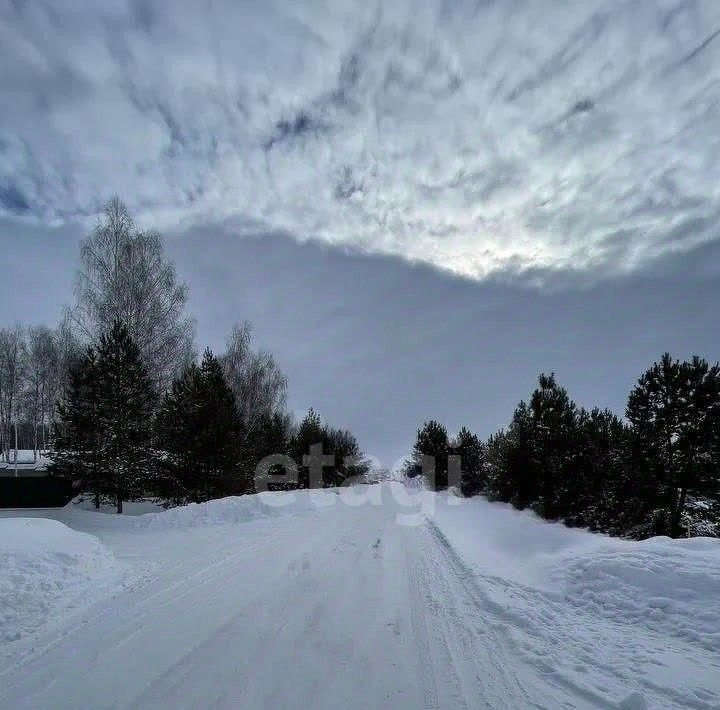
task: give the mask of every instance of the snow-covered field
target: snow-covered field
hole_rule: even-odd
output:
[[[54,511],[4,511],[0,524],[0,708],[111,707],[372,708],[720,708],[720,541],[711,539],[622,541],[562,527],[478,498],[470,501],[409,489],[395,482],[335,491],[248,496],[163,512],[116,516],[70,507]]]

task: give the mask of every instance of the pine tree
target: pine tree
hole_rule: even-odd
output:
[[[632,506],[627,496],[629,428],[612,412],[596,408],[589,412],[583,409],[578,412],[578,437],[572,475],[568,478],[569,492],[565,515],[566,522],[579,525],[586,525],[598,529],[620,531],[625,524],[626,516],[632,516]]]
[[[288,447],[290,454],[298,466],[298,488],[305,488],[316,486],[339,486],[349,479],[365,475],[369,471],[369,466],[354,435],[347,430],[335,429],[324,424],[320,416],[314,409],[310,408],[290,439]],[[317,445],[321,445],[323,459],[321,468],[322,476],[320,480],[312,480],[308,458],[315,454]],[[321,461],[315,461],[316,466]]]
[[[489,437],[484,447],[486,475],[486,483],[485,490],[489,499],[509,502],[513,496],[512,491],[514,487],[509,480],[508,471],[508,462],[509,438],[506,430],[500,430]]]
[[[538,386],[531,396],[530,403],[520,402],[514,413],[512,421],[507,431],[498,435],[493,443],[492,464],[487,490],[492,497],[509,502],[520,508],[532,506],[544,517],[555,518],[562,516],[570,509],[577,486],[575,481],[578,446],[578,414],[575,405],[569,398],[566,391],[558,385],[553,374],[543,375],[538,378]]]
[[[435,420],[428,420],[418,431],[412,454],[407,466],[407,474],[411,476],[424,475],[428,486],[434,490],[442,490],[448,487],[448,458],[450,446],[446,427]],[[423,470],[423,460],[433,463],[432,470]]]
[[[103,493],[111,498],[117,506],[117,512],[122,514],[123,502],[142,497],[153,472],[154,454],[152,447],[152,417],[155,404],[155,394],[138,346],[129,334],[127,327],[119,321],[115,321],[110,331],[102,335],[98,349],[96,370],[98,387],[97,425],[99,429],[99,441],[98,452]]]
[[[667,353],[642,375],[629,397],[626,414],[633,427],[634,444],[633,473],[641,482],[640,491],[648,496],[647,505],[655,508],[654,532],[678,537],[682,532],[683,521],[689,496],[703,496],[715,501],[719,496],[718,455],[718,441],[720,437],[720,365],[709,366],[705,360],[696,357],[690,362],[678,362]]]
[[[530,401],[533,429],[533,467],[539,483],[538,498],[539,511],[544,517],[553,518],[561,516],[566,513],[572,499],[574,468],[574,456],[577,450],[577,410],[575,405],[569,398],[566,390],[558,385],[553,374],[547,375],[541,374],[538,380],[538,388],[534,391]]]
[[[716,534],[720,527],[720,364],[710,365],[698,356],[687,362],[675,361],[667,354],[642,376],[629,398],[626,413],[630,426],[608,410],[578,410],[564,389],[557,384],[554,375],[541,375],[529,402],[519,402],[509,426],[482,444],[466,429],[461,430],[452,445],[448,445],[446,428],[432,420],[420,428],[407,469],[408,475],[419,475],[424,455],[434,457],[439,474],[435,488],[447,486],[447,454],[460,454],[464,460],[461,488],[466,496],[484,489],[489,498],[509,502],[520,508],[530,506],[545,518],[562,519],[568,524],[589,526],[606,532],[642,537],[657,534]]]
[[[369,466],[354,435],[350,431],[325,427],[323,434],[324,448],[328,454],[334,456],[335,464],[323,470],[324,484],[330,486],[340,486],[349,479],[356,479],[367,474]]]
[[[481,492],[486,484],[484,465],[484,448],[480,439],[464,426],[459,431],[452,447],[452,454],[460,458],[461,474],[460,490],[463,496],[474,496]]]
[[[538,477],[535,468],[535,449],[533,419],[528,405],[522,400],[513,413],[513,418],[507,430],[500,432],[490,439],[487,446],[489,462],[488,491],[490,497],[505,502],[510,502],[518,508],[523,509],[538,499]]]

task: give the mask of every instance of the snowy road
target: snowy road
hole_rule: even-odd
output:
[[[572,626],[581,618],[553,608],[553,595],[533,592],[511,580],[473,573],[434,521],[415,526],[398,525],[399,506],[386,494],[382,505],[342,506],[236,524],[137,529],[108,516],[88,515],[88,526],[123,563],[144,571],[129,587],[75,615],[68,623],[44,635],[19,663],[0,673],[0,708],[192,708],[494,708],[661,707],[717,707],[717,659],[711,648],[702,652],[705,665],[687,682],[698,691],[655,689],[647,682],[641,695],[607,663],[583,685],[551,663],[561,619]],[[595,643],[598,665],[603,658],[602,643],[623,642],[593,628],[586,644],[572,629],[567,653],[579,677]],[[488,589],[520,597],[523,603],[498,602]],[[80,527],[84,518],[75,514],[69,524]],[[658,639],[658,647],[668,654],[666,639]]]

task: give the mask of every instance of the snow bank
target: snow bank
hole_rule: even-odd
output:
[[[532,669],[560,687],[572,687],[595,705],[639,710],[648,707],[698,708],[704,710],[720,707],[720,541],[716,537],[673,540],[661,536],[640,542],[618,539],[540,520],[536,515],[477,498],[454,505],[440,501],[429,523],[461,559],[476,587],[483,616],[506,630],[513,652]]]
[[[552,571],[555,564],[567,555],[592,553],[618,541],[603,535],[591,534],[584,530],[546,522],[530,511],[519,511],[508,504],[490,502],[481,497],[466,499],[451,497],[447,505],[444,495],[439,495],[433,520],[468,564],[474,568],[491,571],[497,576],[521,584],[541,589],[556,587],[552,579]]]
[[[136,527],[155,530],[241,523],[265,518],[311,512],[336,503],[339,492],[333,488],[329,490],[274,492],[222,498],[199,504],[189,504],[157,513],[151,513],[137,516]]]
[[[643,542],[627,542],[613,549],[583,555],[567,562],[567,566],[556,573],[564,588],[566,600],[578,610],[650,630],[697,644],[711,651],[720,651],[720,539],[696,538],[689,540],[672,540],[668,538],[654,538]]]
[[[0,519],[0,643],[13,642],[43,626],[58,620],[68,611],[79,606],[85,606],[117,582],[120,576],[120,567],[113,556],[93,535],[77,532],[56,520],[23,518]]]

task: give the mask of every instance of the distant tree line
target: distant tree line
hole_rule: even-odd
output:
[[[271,480],[281,480],[280,488],[309,486],[306,461],[312,447],[321,444],[323,454],[337,462],[324,468],[319,485],[338,485],[351,476],[367,472],[368,466],[353,435],[327,426],[312,409],[298,426],[286,410],[286,380],[272,354],[251,348],[251,329],[247,323],[232,330],[224,353],[218,356],[207,349],[199,362],[194,351],[194,323],[185,313],[188,291],[177,279],[174,266],[164,256],[160,234],[138,230],[123,203],[114,198],[106,206],[103,217],[81,246],[81,264],[76,285],[77,300],[57,330],[17,327],[0,331],[0,448],[6,457],[12,448],[15,425],[34,431],[33,448],[50,450],[51,474],[72,477],[96,506],[111,502],[121,513],[124,502],[151,497],[169,506],[255,491],[255,469],[268,455],[285,462],[263,469]],[[280,473],[292,463],[298,474],[291,481]]]
[[[453,439],[442,424],[428,420],[419,431],[407,470],[410,475],[425,475],[432,486],[440,490],[454,484],[467,496],[484,493],[489,499],[511,503],[519,509],[530,508],[542,517],[613,534],[641,538],[661,534],[672,536],[720,534],[720,367],[697,357],[683,363],[666,354],[640,377],[628,398],[624,421],[609,410],[586,410],[575,405],[553,375],[541,375],[528,403],[520,401],[508,426],[484,442],[465,428]]]

